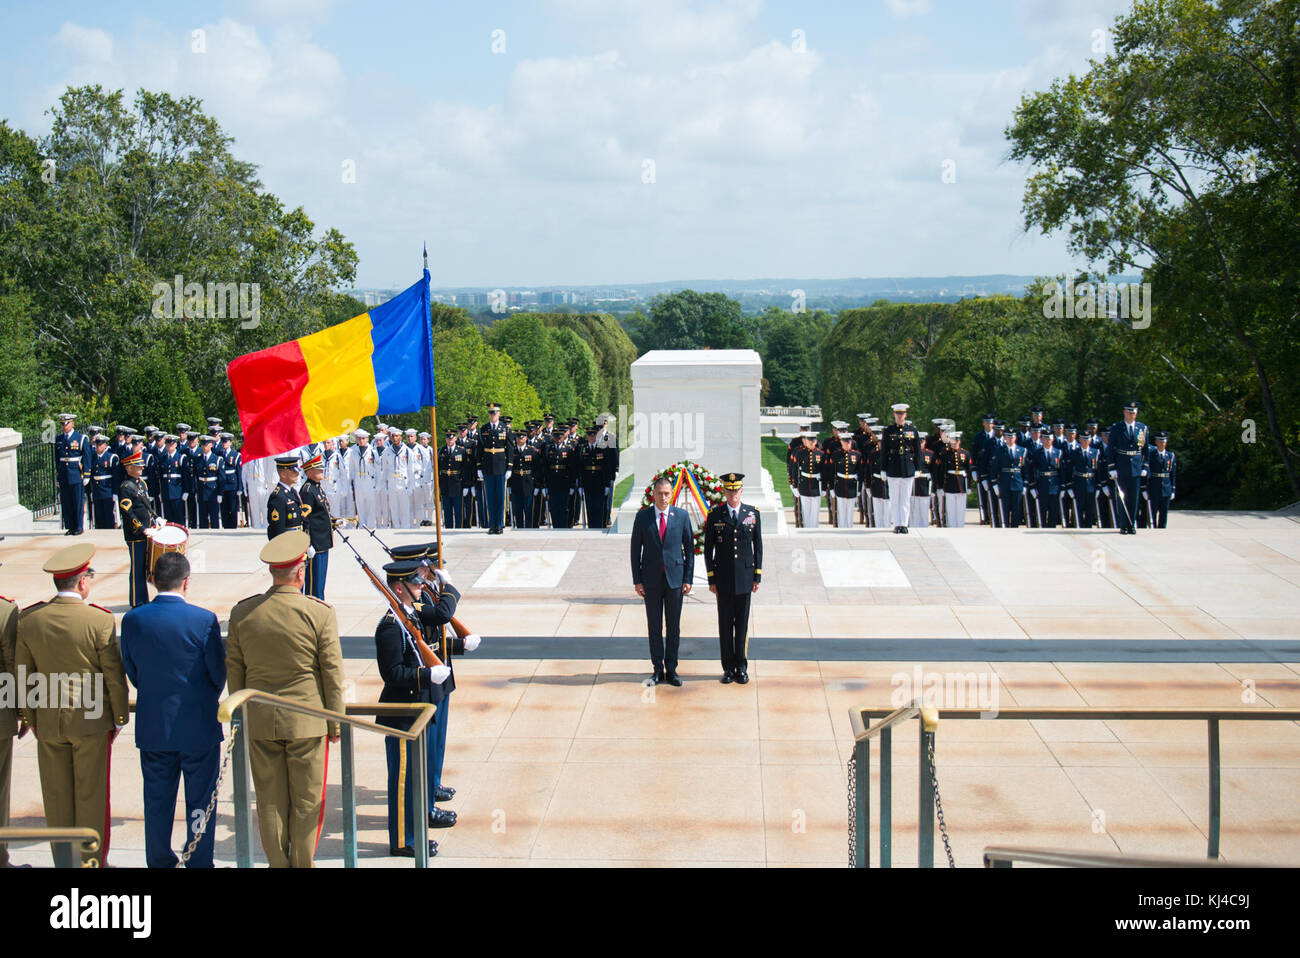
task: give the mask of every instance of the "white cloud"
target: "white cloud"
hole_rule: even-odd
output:
[[[930,0],[886,0],[886,5],[893,16],[899,19],[926,14],[930,12]]]
[[[74,55],[98,63],[106,63],[112,60],[113,50],[113,39],[107,32],[96,28],[83,27],[79,25],[65,22],[60,29],[56,39],[65,50]]]

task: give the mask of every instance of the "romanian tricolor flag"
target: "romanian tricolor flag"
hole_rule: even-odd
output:
[[[305,337],[236,358],[227,368],[244,435],[242,454],[245,461],[283,452],[355,429],[366,415],[407,413],[435,405],[429,284],[429,273],[426,268],[422,280],[389,301],[354,318]]]
[[[689,497],[693,499],[699,511],[699,515],[701,519],[709,513],[705,503],[705,499],[696,479],[693,474],[689,472],[684,466],[679,472],[671,491],[671,503],[676,504],[679,494],[684,490],[688,493]]]

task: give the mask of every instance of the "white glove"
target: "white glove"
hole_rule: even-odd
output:
[[[1104,494],[1108,496],[1108,497],[1111,496],[1111,491],[1110,487],[1107,487],[1103,489]]]
[[[1117,478],[1117,470],[1111,468],[1108,472],[1110,478],[1113,480]]]
[[[1038,491],[1035,489],[1030,489],[1030,493],[1033,498],[1036,499],[1038,498]]]
[[[469,496],[471,491],[470,489],[463,489],[462,494],[464,496]]]
[[[1175,500],[1176,495],[1175,493],[1171,493],[1170,497],[1169,497],[1171,502]]]
[[[508,481],[512,475],[512,471],[508,469],[504,475],[505,480]]]
[[[88,486],[88,485],[90,481],[89,477],[83,477],[83,486]]]
[[[183,492],[182,497],[183,501],[187,501],[189,496],[189,492]]]
[[[477,470],[477,477],[480,481],[484,479],[484,475],[482,471],[483,470]]]
[[[154,528],[161,528],[165,526],[166,522],[165,518],[161,517],[155,517],[154,522]]]
[[[467,652],[473,652],[478,648],[482,641],[479,635],[471,633],[464,638],[464,647]]]
[[[440,590],[444,589],[448,586],[453,584],[449,574],[445,569],[437,568],[433,570],[433,577]]]
[[[1075,499],[1075,493],[1072,489],[1067,491],[1071,499]]]
[[[914,478],[919,478],[922,474],[921,470],[917,470],[914,474]]]
[[[451,674],[451,668],[445,665],[429,667],[430,682],[435,685],[439,685],[445,682]]]
[[[1148,475],[1148,470],[1144,468],[1141,473],[1142,478],[1143,477],[1147,477]]]
[[[307,558],[310,559],[314,557],[316,553],[316,551],[312,545],[309,545],[306,555]]]

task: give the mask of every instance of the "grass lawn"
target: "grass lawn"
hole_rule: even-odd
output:
[[[788,444],[778,437],[766,436],[761,439],[762,465],[770,474],[777,491],[780,495],[783,506],[790,508],[793,504],[793,497],[788,484],[786,458],[788,454]]]

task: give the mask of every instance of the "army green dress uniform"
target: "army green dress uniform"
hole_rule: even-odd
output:
[[[146,532],[155,526],[158,518],[153,509],[144,479],[126,475],[118,489],[118,506],[121,513],[123,533],[129,556],[129,571],[128,594],[130,606],[135,608],[148,602],[148,539]],[[140,450],[127,455],[122,461],[123,467],[143,464],[143,455]]]
[[[36,707],[23,708],[23,720],[34,728],[37,738],[37,757],[47,827],[83,827],[93,829],[102,837],[99,852],[82,854],[83,863],[95,857],[103,865],[107,860],[111,824],[110,777],[111,746],[118,728],[126,724],[129,717],[128,690],[116,634],[115,617],[107,609],[85,602],[78,593],[61,592],[52,599],[25,608],[20,615],[16,633],[15,670],[30,676],[43,675],[51,697]],[[58,581],[88,571],[95,545],[87,543],[60,550],[42,566]],[[92,710],[87,683],[101,683],[102,695],[98,709]],[[49,680],[56,673],[68,678],[62,682]],[[62,853],[56,850],[56,862]]]
[[[763,550],[760,515],[756,509],[741,502],[733,514],[729,505],[725,501],[710,510],[705,521],[704,557],[709,584],[716,593],[719,628],[720,657],[723,670],[722,683],[737,682],[741,684],[748,682],[747,667],[748,626],[751,597],[761,579]],[[727,473],[721,477],[725,490],[743,489],[743,474]]]
[[[245,598],[231,610],[227,646],[228,689],[232,694],[248,687],[316,707],[339,712],[344,710],[342,661],[336,614],[332,607],[288,585],[274,585],[263,594]],[[327,746],[325,735],[338,736],[338,727],[321,719],[260,705],[249,705],[244,733],[247,737],[262,843],[270,867],[311,868],[323,818]],[[264,545],[259,557],[272,569],[291,569],[304,561],[310,541],[305,532],[292,530]]]
[[[8,706],[0,696],[0,828],[8,827],[9,823],[12,765],[13,740],[18,731],[16,703]],[[19,614],[16,604],[8,598],[0,596],[0,681],[12,682],[16,679],[14,674],[18,618]],[[9,865],[7,845],[0,843],[0,869]]]

